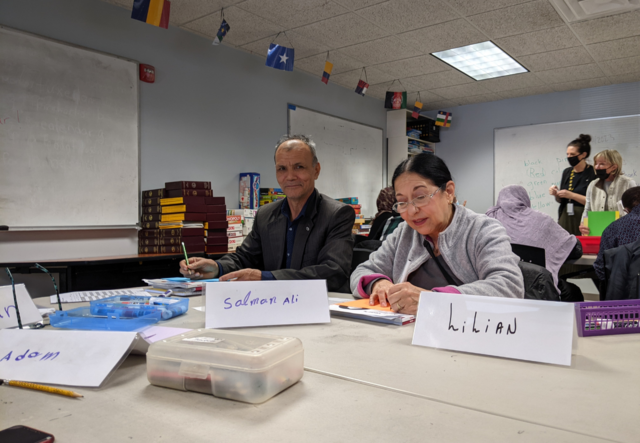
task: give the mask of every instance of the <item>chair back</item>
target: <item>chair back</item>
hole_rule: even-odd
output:
[[[378,249],[382,244],[382,242],[378,240],[367,240],[360,242],[354,247],[352,259],[351,272],[355,270],[358,265],[365,262],[369,259],[370,254]]]
[[[511,243],[512,251],[522,259],[520,260],[537,265],[542,267],[546,267],[545,250],[542,248]]]

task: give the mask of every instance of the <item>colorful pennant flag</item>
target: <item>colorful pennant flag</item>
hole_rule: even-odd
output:
[[[385,108],[394,109],[406,109],[407,101],[407,95],[406,91],[404,92],[395,92],[387,91],[385,98]]]
[[[170,1],[166,0],[134,0],[133,5],[131,18],[159,27],[166,29],[168,29],[170,10]]]
[[[215,45],[219,45],[230,30],[230,26],[226,21],[224,18],[221,23],[220,27],[214,40],[212,44]]]
[[[423,103],[419,102],[421,101],[416,101],[414,104],[412,115],[413,118],[418,119],[423,106]]]
[[[451,125],[452,114],[448,112],[440,111],[438,111],[438,112],[435,124],[437,126],[450,127]]]
[[[358,84],[355,90],[355,92],[363,96],[364,96],[369,86],[369,84],[362,80],[359,80]]]
[[[333,65],[331,62],[327,61],[326,60],[324,70],[321,81],[327,85],[332,71]]]
[[[280,45],[271,43],[268,52],[266,62],[266,66],[281,70],[289,71],[293,71],[294,61],[294,49],[285,47]]]

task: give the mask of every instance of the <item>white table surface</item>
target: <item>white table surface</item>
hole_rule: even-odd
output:
[[[547,365],[412,346],[413,324],[399,327],[332,317],[331,324],[251,328],[256,331],[301,338],[305,349],[305,374],[301,382],[262,405],[248,405],[201,394],[176,391],[149,385],[145,375],[144,357],[130,356],[100,391],[74,389],[87,395],[85,399],[75,400],[13,388],[3,388],[1,425],[26,424],[59,434],[58,441],[85,441],[82,436],[92,435],[102,442],[101,433],[110,428],[119,437],[108,441],[144,439],[151,432],[149,441],[200,441],[210,436],[220,436],[220,441],[240,441],[244,432],[262,441],[428,441],[562,441],[638,441],[638,427],[634,424],[640,410],[640,334],[579,338],[579,355],[575,356],[571,367]],[[167,326],[194,328],[204,327],[204,312],[192,309],[203,304],[202,297],[191,297],[189,314],[162,323]],[[35,300],[39,306],[49,307],[48,297]],[[145,423],[142,428],[125,423]],[[66,308],[83,304],[65,304]]]
[[[597,254],[583,254],[581,258],[571,261],[567,262],[576,265],[589,266],[593,266],[594,263],[597,258]]]

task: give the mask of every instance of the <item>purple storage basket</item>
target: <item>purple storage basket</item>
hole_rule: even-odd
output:
[[[575,303],[575,307],[577,323],[578,333],[580,337],[636,333],[640,333],[640,299],[634,299],[630,300],[618,300],[594,302],[585,302]]]

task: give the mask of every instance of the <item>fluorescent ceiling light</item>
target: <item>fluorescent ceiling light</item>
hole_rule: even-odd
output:
[[[434,53],[431,54],[476,80],[482,80],[527,72],[527,69],[522,66],[507,54],[491,42],[487,41],[482,43],[475,44]]]
[[[561,15],[570,23],[613,15],[640,9],[640,0],[550,0],[552,4]]]

